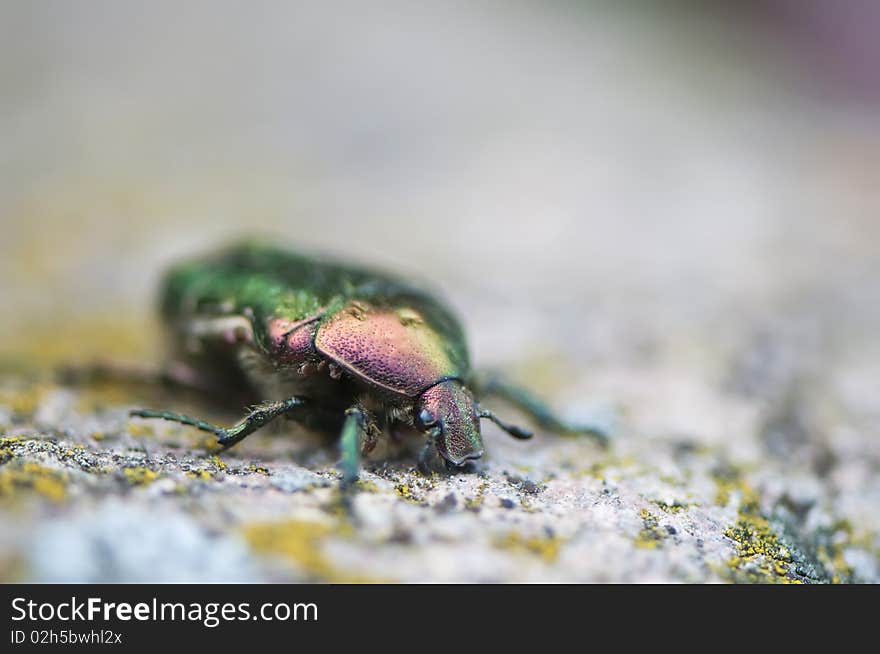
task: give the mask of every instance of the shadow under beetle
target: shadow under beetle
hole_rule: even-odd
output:
[[[478,380],[471,370],[465,335],[456,317],[436,296],[398,277],[291,252],[267,243],[245,242],[206,257],[177,265],[166,274],[161,295],[162,320],[170,333],[173,362],[162,376],[167,380],[213,393],[247,390],[262,400],[238,423],[227,429],[169,411],[133,410],[131,416],[170,420],[217,435],[219,444],[228,448],[282,415],[316,429],[340,434],[343,486],[357,479],[360,455],[371,452],[384,432],[396,437],[403,429],[415,429],[427,438],[418,462],[424,472],[441,466],[456,468],[484,454],[479,420],[488,418],[514,438],[530,439],[532,432],[506,423],[479,404],[477,397],[499,396],[531,415],[538,424],[552,431],[589,434],[605,442],[601,431],[565,424],[529,392],[496,379]]]

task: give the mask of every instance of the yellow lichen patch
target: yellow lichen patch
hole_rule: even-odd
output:
[[[527,497],[520,497],[520,509],[527,513],[534,513],[538,511],[538,510]]]
[[[604,481],[606,477],[606,471],[609,464],[602,462],[597,462],[592,464],[586,472],[586,474],[599,481]]]
[[[656,549],[661,545],[662,541],[668,537],[668,533],[661,528],[658,519],[646,509],[640,510],[640,516],[643,526],[635,541],[636,547],[643,549]]]
[[[831,574],[831,582],[836,584],[841,583],[849,583],[853,580],[854,568],[846,562],[844,552],[847,547],[854,544],[852,523],[845,519],[836,521],[827,531],[828,539],[816,547],[816,553],[819,560]]]
[[[146,486],[152,483],[158,478],[158,474],[148,468],[142,467],[137,467],[135,468],[127,468],[123,471],[127,481],[134,486]]]
[[[197,469],[186,472],[186,476],[190,478],[199,480],[204,481],[212,481],[214,478],[211,473],[204,469]]]
[[[374,493],[379,493],[379,488],[374,482],[368,481],[359,480],[355,482],[354,486],[359,492]]]
[[[515,532],[510,532],[502,537],[495,540],[494,545],[501,549],[523,552],[538,556],[547,563],[552,563],[556,561],[559,555],[560,550],[564,542],[561,538],[555,537],[541,537],[535,536],[527,537]]]
[[[791,574],[792,555],[790,551],[780,542],[779,537],[761,511],[759,493],[742,478],[742,471],[737,468],[728,468],[714,475],[716,486],[716,504],[726,507],[735,497],[738,501],[738,511],[737,522],[722,533],[735,543],[737,554],[727,561],[726,575],[734,582],[765,583],[802,583]]]
[[[244,537],[254,551],[262,555],[277,555],[291,560],[312,578],[335,583],[368,583],[372,580],[356,575],[352,575],[338,569],[325,557],[322,545],[330,537],[334,535],[334,529],[329,525],[316,522],[291,520],[283,522],[250,524],[244,527],[243,532]]]
[[[483,504],[485,499],[485,494],[489,483],[483,482],[479,487],[475,496],[466,498],[464,502],[464,505],[467,510],[474,511],[479,511]]]
[[[49,390],[49,386],[45,384],[38,384],[22,391],[6,391],[0,392],[0,402],[8,407],[14,416],[25,419],[33,417]]]
[[[218,456],[215,455],[211,457],[211,463],[218,469],[222,471],[226,471],[228,467],[226,463],[221,460]]]
[[[223,446],[219,444],[215,436],[208,436],[199,439],[196,445],[197,448],[202,449],[209,453],[219,453],[224,449]]]
[[[150,426],[139,424],[129,424],[127,427],[128,434],[137,439],[154,437],[155,433],[154,429]]]
[[[246,468],[249,472],[266,476],[271,475],[268,469],[264,467],[254,465],[250,465]]]
[[[661,510],[667,513],[678,514],[687,510],[689,505],[675,501],[671,503],[667,503],[663,501],[657,500],[651,502]]]
[[[756,583],[798,583],[789,577],[789,570],[791,562],[791,555],[787,548],[783,546],[767,520],[759,515],[740,511],[736,525],[724,531],[724,535],[736,542],[737,556],[731,558],[727,563],[735,581],[746,581]]]
[[[740,471],[735,468],[722,473],[715,473],[714,478],[716,485],[716,494],[715,501],[718,506],[726,507],[734,496],[738,496],[740,508],[749,511],[758,511],[760,497],[756,491],[743,480]]]
[[[20,437],[10,437],[0,437],[0,465],[4,464],[12,460],[15,456],[16,445],[17,445],[25,441]]]
[[[11,499],[22,491],[34,493],[52,502],[60,502],[66,499],[68,479],[67,473],[44,467],[38,464],[29,462],[22,465],[9,464],[0,469],[0,498]]]
[[[424,502],[413,493],[412,487],[404,483],[395,484],[395,492],[398,496],[411,503],[418,504],[423,504]]]

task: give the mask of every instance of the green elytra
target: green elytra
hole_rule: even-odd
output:
[[[331,311],[341,309],[345,301],[359,299],[390,305],[410,305],[429,316],[428,321],[448,345],[452,356],[459,365],[468,366],[468,353],[464,334],[456,318],[441,304],[423,290],[387,273],[359,268],[300,254],[257,241],[250,241],[222,251],[219,255],[178,265],[167,274],[162,295],[162,314],[167,319],[174,320],[196,313],[244,314],[249,308],[258,343],[267,349],[265,325],[270,318],[284,318],[294,321],[303,320],[331,307]]]
[[[540,426],[559,432],[589,434],[604,442],[604,433],[565,423],[529,392],[496,379],[480,379],[472,374],[465,335],[455,315],[437,296],[397,276],[296,253],[264,242],[246,242],[172,268],[166,275],[161,296],[162,315],[174,346],[176,374],[165,374],[165,379],[222,393],[223,386],[249,389],[261,402],[233,427],[225,428],[167,411],[135,410],[131,415],[179,422],[217,435],[226,448],[282,415],[301,421],[311,427],[340,434],[344,486],[357,479],[360,452],[369,452],[384,433],[396,434],[402,429],[420,431],[427,441],[419,460],[421,469],[458,466],[483,454],[479,419],[488,418],[516,438],[530,438],[531,432],[507,424],[479,405],[476,396],[498,395],[532,416]]]

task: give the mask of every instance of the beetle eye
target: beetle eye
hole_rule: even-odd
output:
[[[428,428],[436,424],[437,420],[436,416],[427,409],[422,409],[418,415],[418,421],[422,428]]]

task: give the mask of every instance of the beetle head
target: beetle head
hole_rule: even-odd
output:
[[[483,451],[483,447],[480,426],[480,419],[487,418],[516,439],[528,439],[532,437],[532,432],[503,421],[490,411],[480,408],[472,393],[458,380],[448,380],[437,384],[424,391],[415,403],[414,410],[414,425],[434,440],[438,451],[446,461],[456,466],[461,466],[469,459],[481,458]]]
[[[416,427],[434,439],[438,452],[450,463],[457,466],[463,465],[466,460],[480,458],[483,453],[483,449],[478,412],[474,398],[470,391],[458,380],[448,380],[435,385],[423,392],[415,404],[414,415]]]

